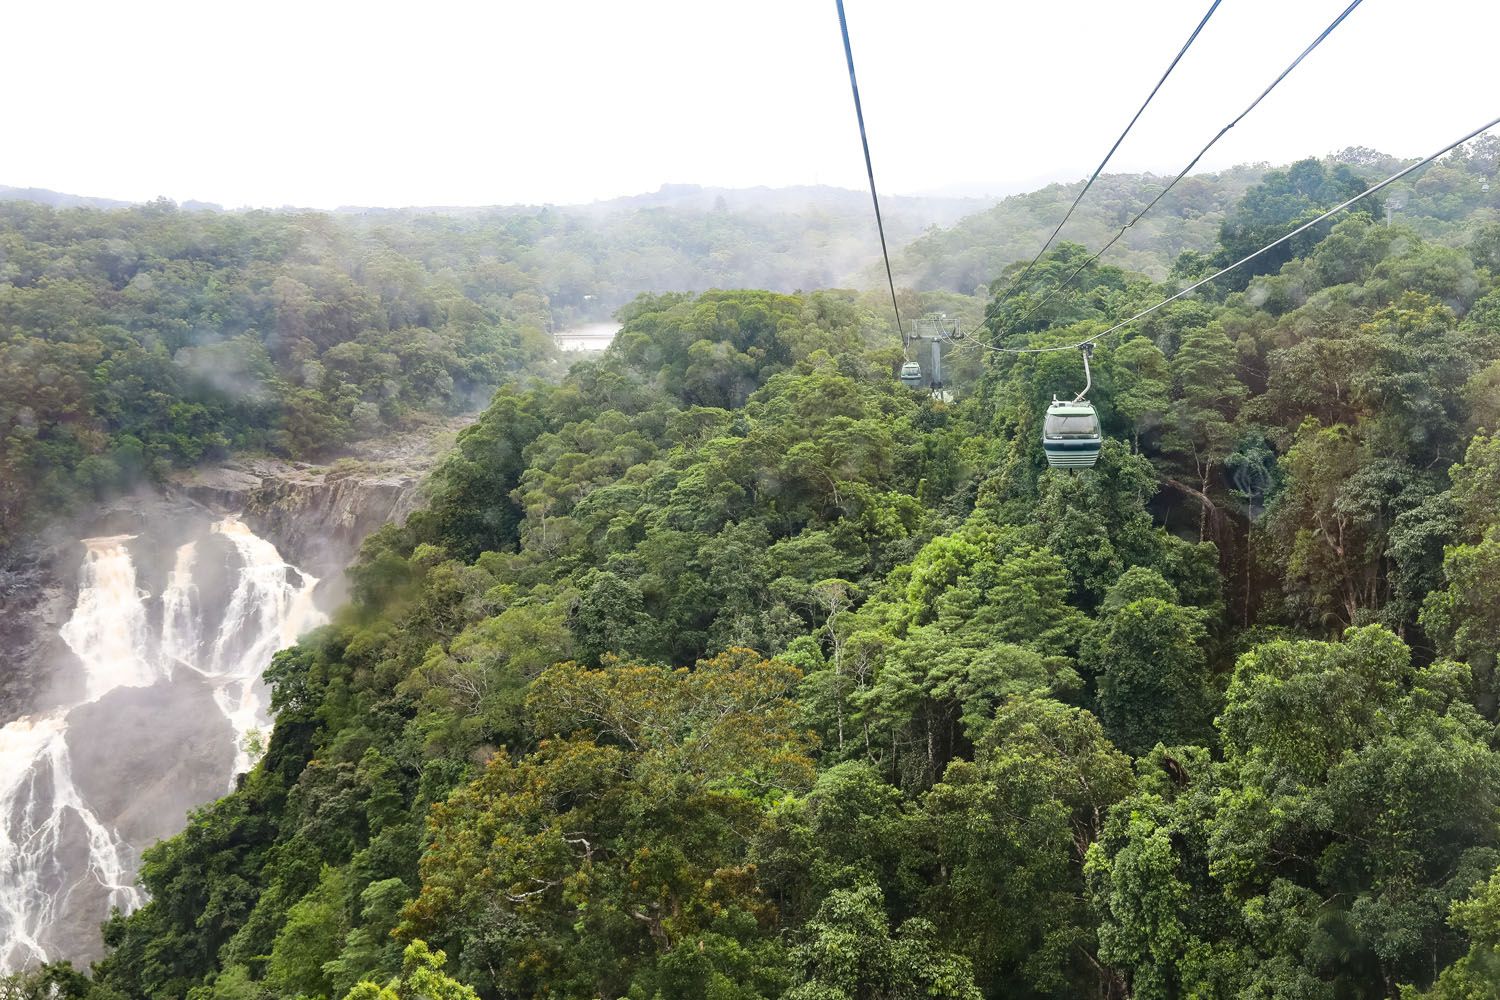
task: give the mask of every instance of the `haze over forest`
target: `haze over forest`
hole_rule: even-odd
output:
[[[148,8],[25,6],[0,81],[14,94],[0,197],[0,1000],[1500,1000],[1500,142],[1491,57],[1500,8],[1438,0],[1416,12],[1376,3],[1208,0],[1192,11],[1088,0],[1069,5],[828,5],[579,4],[209,8],[156,0]]]

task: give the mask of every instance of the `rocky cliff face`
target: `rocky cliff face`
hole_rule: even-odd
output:
[[[353,562],[365,537],[386,523],[400,524],[423,503],[422,483],[435,463],[450,448],[457,433],[473,419],[461,416],[427,429],[358,444],[350,456],[322,465],[267,459],[249,459],[194,470],[174,478],[171,488],[216,513],[237,513],[255,533],[272,542],[290,560],[319,578],[318,604],[330,610],[345,600],[344,570]]]
[[[0,723],[34,709],[41,697],[48,673],[39,666],[68,659],[70,655],[58,632],[72,610],[73,594],[63,580],[76,575],[77,561],[47,546],[34,546],[16,554],[7,566],[0,567]]]
[[[331,609],[345,598],[343,571],[354,559],[364,538],[384,523],[402,523],[420,504],[424,468],[406,468],[346,461],[327,468],[265,460],[258,460],[193,471],[174,481],[173,488],[216,513],[237,513],[256,534],[270,541],[291,560],[320,579],[319,605]]]

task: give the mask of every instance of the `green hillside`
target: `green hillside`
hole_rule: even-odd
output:
[[[1066,212],[1084,183],[1078,181],[1004,199],[999,205],[966,218],[948,228],[935,228],[909,245],[896,258],[899,281],[912,287],[982,294],[992,280],[1016,261],[1029,262]],[[1183,251],[1212,253],[1219,245],[1221,226],[1246,192],[1273,168],[1263,164],[1186,177],[1116,243],[1104,261],[1162,279]],[[1426,238],[1452,245],[1462,244],[1467,228],[1479,222],[1500,220],[1499,142],[1483,136],[1460,152],[1412,175],[1389,189],[1394,216]],[[1134,174],[1102,175],[1065,227],[1062,237],[1095,250],[1107,243],[1166,187],[1172,178]],[[1408,162],[1367,149],[1353,147],[1321,161],[1329,168],[1343,166],[1368,183],[1390,175]]]

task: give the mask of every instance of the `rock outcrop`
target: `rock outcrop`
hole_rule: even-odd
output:
[[[365,537],[385,523],[402,523],[423,502],[422,483],[438,459],[449,449],[458,431],[473,420],[462,416],[429,428],[356,445],[351,455],[324,466],[265,458],[238,460],[218,466],[199,468],[173,478],[171,488],[218,513],[239,513],[251,529],[274,544],[293,561],[320,578],[319,604],[330,608],[342,603],[346,595],[343,572],[356,556]]]
[[[267,539],[320,579],[319,605],[333,607],[344,599],[343,571],[353,561],[365,537],[385,523],[401,523],[421,504],[421,485],[430,463],[417,467],[345,459],[331,466],[316,466],[261,459],[196,470],[175,478],[171,487],[217,513],[237,513],[256,534]]]
[[[62,581],[76,577],[78,555],[37,545],[15,554],[6,566],[0,566],[0,723],[38,708],[45,690],[51,684],[50,673],[40,665],[68,662],[73,658],[58,633],[73,609],[74,590]]]

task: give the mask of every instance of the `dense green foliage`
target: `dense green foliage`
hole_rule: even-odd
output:
[[[1029,261],[1076,197],[1083,181],[1067,184],[1053,184],[1032,192],[1010,196],[992,209],[974,214],[945,229],[935,229],[903,249],[897,261],[901,282],[919,287],[945,288],[965,293],[982,292],[996,276],[1013,263]],[[1139,271],[1162,275],[1182,251],[1211,251],[1225,216],[1265,170],[1261,167],[1238,167],[1213,176],[1195,175],[1185,180],[1111,251],[1111,259]],[[1068,238],[1095,249],[1110,239],[1118,229],[1157,195],[1170,178],[1138,174],[1104,174],[1097,180],[1067,226]]]
[[[1315,214],[1309,208],[1325,209],[1401,168],[1405,162],[1365,148],[1350,148],[1322,161],[1307,160],[1273,172],[1264,164],[1185,178],[1108,252],[1111,262],[1158,278],[1197,275],[1218,250],[1226,253],[1225,264],[1276,239]],[[1024,266],[1076,197],[1082,181],[1012,196],[991,209],[973,214],[946,228],[935,228],[899,253],[898,280],[918,288],[972,293],[985,289],[997,274]],[[1500,140],[1483,136],[1455,153],[1395,184],[1380,196],[1395,216],[1426,238],[1454,245],[1467,243],[1477,220],[1500,221],[1500,207],[1486,186],[1500,170]],[[1068,238],[1092,248],[1100,247],[1155,199],[1171,178],[1148,175],[1101,175],[1067,225]],[[1271,255],[1224,286],[1242,289],[1250,274],[1272,272],[1292,256],[1300,256],[1326,234],[1325,229],[1293,242],[1287,252]]]
[[[327,216],[254,213],[236,216],[182,212],[166,202],[124,211],[56,210],[16,202],[0,206],[0,550],[32,512],[65,510],[79,495],[103,497],[170,469],[246,449],[303,457],[400,425],[413,415],[463,412],[483,404],[494,387],[526,370],[541,371],[549,356],[547,303],[532,278],[496,257],[470,256],[463,267],[421,252],[412,239],[380,229],[362,233]]]
[[[1492,997],[1500,964],[1500,676],[1500,437],[1494,432],[1500,349],[1495,233],[1478,220],[1450,247],[1358,212],[1241,290],[1179,301],[1097,348],[1094,396],[1110,440],[1092,471],[1047,470],[1038,439],[1044,401],[1080,383],[1076,353],[992,354],[955,403],[903,389],[874,303],[848,293],[718,292],[637,299],[612,350],[557,383],[502,390],[433,477],[428,509],[372,537],[351,575],[355,603],[271,667],[277,723],[265,756],[237,789],[147,855],[142,877],[152,902],[107,926],[108,955],[85,983],[52,969],[70,995],[227,1000],[268,997],[697,998],[1142,997]],[[986,322],[1005,343],[1070,344],[1162,296],[1147,276],[1097,264],[1038,321],[1002,278]],[[1250,190],[1228,217],[1305,214],[1296,167]],[[1079,258],[1065,243],[1037,271],[1038,290]]]
[[[375,212],[362,215],[187,212],[164,201],[134,208],[58,210],[24,202],[0,202],[0,553],[18,537],[29,515],[63,510],[80,498],[100,498],[178,467],[249,450],[301,458],[323,454],[429,415],[474,411],[498,385],[557,372],[547,332],[579,321],[604,319],[642,290],[756,286],[787,290],[845,283],[869,263],[866,202],[812,191],[803,213],[777,208],[682,207],[673,202],[585,210],[509,209],[450,214]],[[943,212],[943,204],[896,205],[893,235],[917,233],[916,212]],[[953,304],[954,312],[979,310],[970,300]]]

